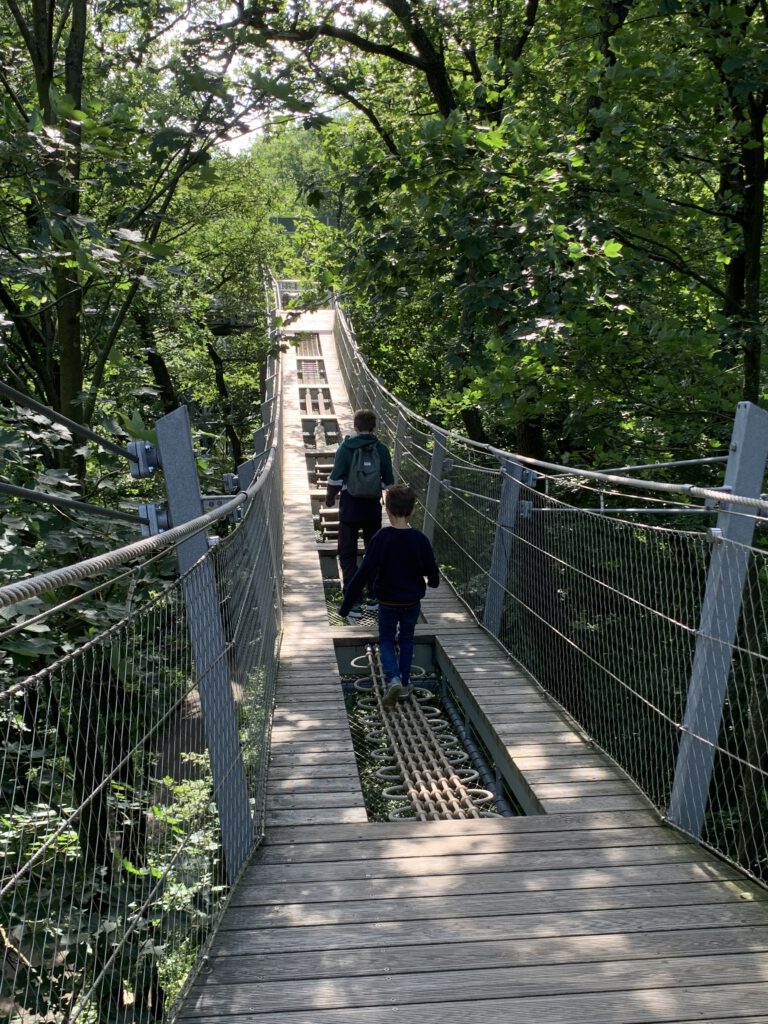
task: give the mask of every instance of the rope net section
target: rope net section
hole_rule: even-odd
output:
[[[768,559],[760,533],[754,546],[740,545],[717,535],[709,509],[685,496],[674,499],[652,490],[628,499],[617,478],[554,474],[434,427],[392,397],[364,364],[342,311],[337,310],[336,337],[342,368],[353,405],[376,410],[379,435],[393,448],[396,477],[413,486],[419,499],[413,525],[429,531],[444,575],[473,615],[638,785],[665,817],[764,883],[768,883]],[[731,516],[755,516],[760,500],[728,508]],[[673,526],[672,507],[685,509],[685,531]],[[717,494],[708,488],[691,488],[689,494]]]
[[[280,627],[282,526],[281,468],[275,441],[272,456],[261,463],[261,473],[246,493],[242,520],[181,577],[133,586],[148,564],[127,572],[123,591],[113,578],[103,601],[125,600],[125,616],[106,630],[94,621],[90,640],[24,679],[0,679],[0,725],[4,754],[0,802],[3,872],[0,882],[0,937],[3,949],[3,987],[0,1005],[7,1019],[22,1021],[160,1020],[172,1014],[224,908],[229,892],[245,860],[263,834],[269,732]],[[69,615],[80,615],[78,601],[58,604]]]
[[[385,816],[390,820],[412,820],[427,821],[451,818],[462,819],[495,816],[495,794],[479,785],[480,775],[470,764],[470,758],[453,731],[439,704],[435,703],[431,691],[415,684],[408,695],[391,710],[385,710],[382,703],[386,688],[378,647],[368,644],[365,654],[351,660],[352,668],[364,671],[365,675],[354,682],[354,690],[359,696],[358,707],[364,714],[366,760],[373,765],[375,778],[381,787],[380,796],[389,808]],[[424,671],[416,667],[413,671],[416,678]]]

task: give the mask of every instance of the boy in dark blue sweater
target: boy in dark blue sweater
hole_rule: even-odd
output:
[[[373,588],[379,603],[379,642],[382,665],[387,686],[383,704],[390,710],[401,695],[409,693],[409,680],[414,648],[414,632],[420,609],[420,602],[426,591],[425,580],[432,589],[439,584],[439,571],[430,542],[422,532],[410,527],[409,520],[415,505],[415,493],[409,486],[393,485],[385,490],[385,505],[391,525],[380,530],[370,541],[362,563],[346,588],[340,613],[343,617],[359,597],[367,583]],[[396,654],[396,635],[399,647],[399,660]]]

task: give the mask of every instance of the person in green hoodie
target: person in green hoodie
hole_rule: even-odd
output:
[[[362,533],[365,548],[382,525],[382,490],[394,483],[391,456],[388,447],[375,436],[376,414],[370,409],[358,409],[354,415],[354,435],[346,436],[336,451],[333,468],[327,482],[326,507],[333,507],[339,496],[339,528],[337,549],[344,591],[357,570],[357,551],[358,537]],[[360,620],[362,613],[361,606],[355,603],[348,616],[351,621]]]

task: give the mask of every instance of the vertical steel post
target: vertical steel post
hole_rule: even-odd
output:
[[[214,794],[219,814],[227,873],[230,884],[234,881],[250,850],[252,842],[252,826],[247,786],[240,745],[236,713],[228,667],[226,646],[212,559],[201,560],[208,550],[207,534],[202,532],[179,544],[177,550],[180,572],[185,573],[199,562],[195,570],[183,582],[185,604],[213,778]],[[169,512],[172,525],[176,526],[202,515],[202,506],[187,408],[182,407],[156,421],[158,443],[167,491]]]
[[[401,467],[405,441],[405,435],[406,421],[401,409],[398,406],[397,415],[397,421],[393,451],[393,469],[396,482],[402,480],[402,471]]]
[[[266,425],[272,422],[272,406],[276,393],[276,361],[274,357],[270,355],[267,359],[265,372],[264,391],[264,396],[261,405],[261,412],[262,424]]]
[[[483,625],[495,636],[499,636],[503,612],[505,591],[512,548],[513,534],[520,498],[520,483],[525,472],[524,467],[508,458],[501,458],[502,484],[494,542],[492,551],[483,620]]]
[[[443,465],[447,451],[446,442],[446,435],[436,430],[433,433],[433,448],[432,452],[422,531],[432,543],[434,539],[434,531],[436,523],[440,497]]]
[[[741,613],[744,586],[750,558],[748,547],[753,541],[754,516],[730,514],[727,503],[712,534],[712,548],[677,761],[668,814],[670,820],[695,836],[700,836],[703,825],[732,659],[732,649]],[[737,406],[724,484],[726,492],[752,498],[760,496],[768,452],[768,413],[747,401]]]

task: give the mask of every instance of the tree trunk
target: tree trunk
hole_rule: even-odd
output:
[[[520,421],[516,427],[516,451],[521,455],[537,459],[543,459],[545,451],[543,425],[540,419]]]
[[[765,213],[765,201],[764,194],[766,179],[763,124],[767,105],[764,99],[750,101],[750,133],[742,147],[742,162],[744,170],[744,193],[742,227],[744,249],[744,343],[743,400],[758,404],[760,395],[761,342],[760,301],[761,271],[761,251]]]
[[[244,461],[243,456],[242,445],[232,422],[233,412],[232,404],[225,379],[223,361],[212,344],[208,342],[207,349],[214,367],[217,390],[222,401],[224,424],[225,432],[229,440],[233,459],[233,472],[237,472],[237,467]]]

